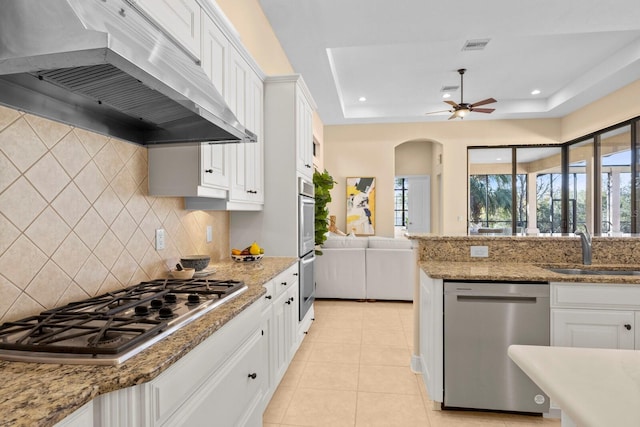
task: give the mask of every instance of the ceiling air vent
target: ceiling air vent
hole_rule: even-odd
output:
[[[456,85],[451,85],[449,86],[444,86],[441,88],[441,92],[454,92],[458,90],[460,86]]]
[[[473,40],[467,40],[464,45],[462,49],[462,51],[478,50],[483,50],[486,46],[489,43],[490,39],[477,39]]]

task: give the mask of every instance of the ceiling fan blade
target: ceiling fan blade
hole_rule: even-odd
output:
[[[456,102],[448,100],[445,100],[444,102],[452,106],[457,109],[458,107],[459,109],[459,105]]]
[[[482,100],[470,105],[472,108],[478,106],[489,104],[497,102],[494,98],[490,98]]]
[[[450,113],[454,111],[451,110],[439,110],[441,111],[428,112],[424,114],[427,115],[436,114],[441,113],[448,112]]]
[[[476,112],[483,113],[491,113],[496,110],[492,108],[474,108],[470,111]]]
[[[455,119],[457,117],[455,113],[451,115],[448,119],[448,120]]]

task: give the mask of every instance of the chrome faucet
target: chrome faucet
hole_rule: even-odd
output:
[[[581,240],[583,264],[586,265],[591,265],[592,261],[592,238],[585,224],[585,230],[584,232],[576,230],[574,233],[576,236],[580,236]]]

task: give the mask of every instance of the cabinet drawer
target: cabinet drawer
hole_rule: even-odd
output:
[[[640,286],[634,285],[610,284],[577,284],[551,283],[551,307],[584,308],[600,308],[605,309],[609,308],[640,309]]]
[[[231,358],[238,348],[259,325],[261,310],[260,304],[253,304],[229,322],[172,366],[165,373],[148,384],[151,400],[152,416],[155,421],[164,420],[195,392],[198,387],[220,369],[221,365]]]
[[[298,280],[298,265],[296,264],[288,269],[284,272],[277,276],[273,281],[275,285],[275,297],[280,295],[287,290],[291,288],[292,285],[297,284]]]
[[[168,425],[202,426],[206,425],[239,426],[244,424],[243,420],[253,418],[253,412],[257,411],[262,413],[262,395],[267,377],[267,361],[265,357],[266,341],[260,330],[256,330],[237,352],[231,360],[222,367],[217,374],[206,382],[179,411],[168,420]]]

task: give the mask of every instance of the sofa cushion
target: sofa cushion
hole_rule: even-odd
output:
[[[363,237],[341,236],[330,236],[325,241],[321,247],[328,248],[366,248],[368,245],[368,239]]]
[[[369,236],[368,248],[393,249],[412,249],[412,241],[407,239],[402,239],[382,237]]]

